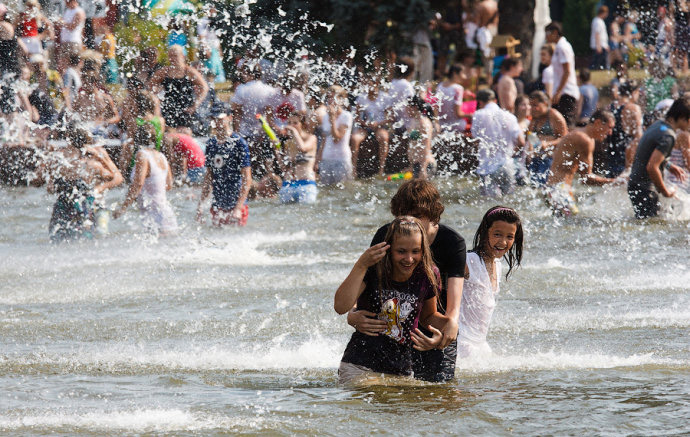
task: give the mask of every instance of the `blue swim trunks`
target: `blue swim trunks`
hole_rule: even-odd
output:
[[[293,181],[284,181],[279,192],[279,196],[282,203],[306,203],[311,204],[316,202],[318,190],[315,181],[311,180],[295,180]]]

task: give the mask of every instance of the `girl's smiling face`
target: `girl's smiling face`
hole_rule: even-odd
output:
[[[422,237],[421,232],[415,232],[409,236],[397,235],[394,239],[391,246],[390,251],[391,260],[393,271],[392,279],[399,282],[403,282],[408,280],[422,259]]]
[[[501,258],[510,250],[513,245],[515,239],[515,235],[517,231],[517,224],[507,222],[502,220],[498,220],[493,222],[488,231],[488,241],[486,251],[487,255],[493,258]]]

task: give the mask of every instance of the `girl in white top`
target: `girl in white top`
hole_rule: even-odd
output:
[[[177,233],[177,222],[173,211],[166,197],[166,191],[172,187],[172,172],[164,155],[155,149],[155,132],[153,126],[147,123],[139,127],[135,135],[135,141],[140,147],[136,155],[135,167],[131,177],[131,183],[125,200],[118,210],[113,213],[113,219],[123,215],[127,208],[136,199],[146,227],[161,237]]]
[[[549,97],[552,97],[554,86],[554,74],[553,67],[551,64],[552,57],[555,49],[555,45],[550,43],[541,47],[540,54],[540,63],[547,66],[542,72],[541,76],[541,80],[544,85],[544,90]]]
[[[61,43],[72,43],[80,45],[82,44],[82,38],[85,20],[85,13],[76,0],[69,0],[66,5],[67,6],[62,19],[62,28],[60,38]]]
[[[478,352],[489,353],[491,349],[486,341],[499,290],[499,278],[501,274],[501,259],[505,258],[510,266],[506,276],[506,280],[514,267],[520,266],[522,256],[523,231],[520,218],[516,211],[509,207],[496,206],[489,209],[485,214],[474,238],[472,250],[467,253],[467,259],[459,319],[459,330],[457,340],[458,358],[466,358]]]
[[[462,112],[464,89],[461,84],[468,79],[463,64],[455,64],[450,67],[447,78],[437,86],[436,93],[439,100],[439,106],[438,110],[439,116],[439,121],[444,131],[457,133],[461,134],[465,131],[467,123],[466,118],[472,115]]]
[[[352,114],[344,109],[347,99],[347,93],[342,87],[335,85],[329,87],[326,97],[327,112],[321,119],[321,128],[325,138],[324,146],[319,150],[316,165],[319,171],[321,182],[326,185],[339,183],[352,179],[353,175],[352,153],[350,147],[350,138],[353,120]]]

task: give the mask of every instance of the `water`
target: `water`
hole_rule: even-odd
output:
[[[183,229],[183,236],[159,241],[142,235],[135,209],[110,225],[111,235],[95,241],[56,246],[49,244],[47,229],[53,197],[36,188],[0,188],[0,433],[8,435],[165,435],[356,435],[419,434],[564,435],[669,435],[690,433],[690,300],[689,225],[687,221],[635,221],[623,189],[580,188],[582,215],[568,220],[552,218],[542,202],[527,190],[505,200],[524,216],[526,234],[525,263],[503,287],[489,336],[494,354],[458,363],[455,381],[447,384],[400,383],[356,389],[338,387],[336,369],[352,329],[332,309],[333,293],[380,224],[389,221],[388,202],[398,184],[379,181],[321,190],[317,206],[282,206],[270,201],[252,202],[247,228],[218,230],[193,222],[197,190],[178,189],[170,195]],[[477,190],[465,179],[438,180],[446,208],[442,219],[470,241],[484,211],[495,202],[478,199]],[[123,188],[110,192],[110,202],[124,198]]]

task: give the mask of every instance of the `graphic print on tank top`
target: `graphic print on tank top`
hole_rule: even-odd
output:
[[[415,329],[417,324],[417,318],[411,316],[420,303],[417,296],[407,293],[394,290],[380,289],[377,291],[381,304],[381,310],[378,316],[379,319],[385,321],[387,324],[386,330],[383,334],[395,341],[402,344],[406,343],[409,339],[409,333]]]

